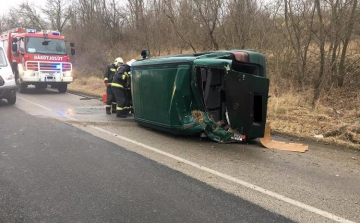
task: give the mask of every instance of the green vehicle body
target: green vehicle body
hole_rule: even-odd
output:
[[[253,51],[239,50],[219,51],[182,55],[175,55],[149,58],[137,61],[132,64],[132,96],[135,121],[141,125],[175,134],[187,135],[204,133],[211,139],[221,143],[249,140],[256,138],[263,137],[265,128],[269,85],[269,80],[266,76],[266,67],[264,55]]]

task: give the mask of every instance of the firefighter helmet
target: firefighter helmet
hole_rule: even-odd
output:
[[[124,63],[123,59],[120,57],[119,57],[115,59],[114,63],[117,67],[118,66]]]

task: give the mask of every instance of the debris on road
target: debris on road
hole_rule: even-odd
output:
[[[260,138],[260,141],[263,146],[269,149],[274,149],[286,151],[300,152],[304,152],[308,150],[308,147],[309,146],[298,143],[288,143],[275,140],[272,140],[270,135],[271,131],[270,124],[271,123],[267,122],[265,128],[264,138]]]

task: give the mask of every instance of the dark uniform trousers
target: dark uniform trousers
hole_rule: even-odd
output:
[[[128,109],[132,114],[133,112],[133,108],[132,99],[131,90],[130,88],[126,88],[125,90],[126,98],[127,101],[125,102],[127,102],[126,107],[128,107]]]
[[[114,87],[113,85],[112,89],[114,93],[116,100],[117,105],[116,109],[116,113],[117,117],[126,117],[129,113],[129,109],[127,105],[129,104],[125,89],[121,87]]]
[[[113,90],[110,85],[108,87],[107,85],[106,92],[107,96],[106,107],[110,109],[111,106],[112,113],[115,113],[116,111],[116,100],[115,95],[113,91]]]
[[[130,72],[127,72],[123,66],[120,66],[118,70],[114,77],[113,83],[111,83],[111,87],[114,93],[116,100],[117,105],[116,110],[116,116],[119,117],[127,117],[131,108],[130,107],[130,99],[128,93],[127,94],[129,88],[127,88],[127,84],[130,77]]]
[[[131,73],[129,70],[127,73],[127,81],[125,89],[126,99],[127,100],[126,103],[127,103],[126,106],[131,113],[133,113],[133,105],[132,101],[131,86]]]
[[[117,68],[118,67],[114,65],[116,64],[112,64],[108,66],[107,67],[104,76],[104,82],[109,84],[106,89],[107,98],[106,105],[106,110],[107,114],[108,114],[112,113],[110,112],[111,110],[113,114],[114,113],[116,112],[116,101],[114,93],[111,87],[111,84],[113,80],[113,76],[115,75]]]

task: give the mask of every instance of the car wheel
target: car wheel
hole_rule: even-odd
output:
[[[16,95],[15,97],[9,98],[7,98],[8,105],[9,104],[15,104],[16,102]]]

